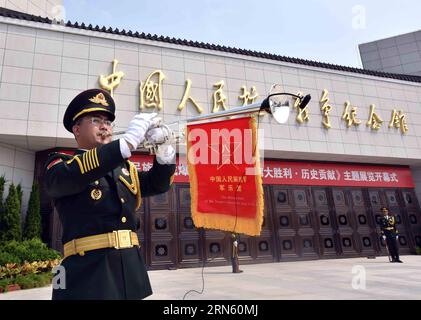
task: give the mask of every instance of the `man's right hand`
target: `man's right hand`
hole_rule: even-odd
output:
[[[139,113],[133,117],[129,124],[128,128],[123,137],[128,144],[131,151],[136,150],[139,145],[144,141],[145,137],[145,133],[151,128],[153,128],[159,125],[161,121],[161,119],[157,117],[157,113]]]
[[[384,235],[382,236],[383,240],[386,240],[386,236]]]

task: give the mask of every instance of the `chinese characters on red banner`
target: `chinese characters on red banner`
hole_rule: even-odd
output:
[[[404,187],[413,188],[414,186],[410,169],[406,167],[384,166],[375,166],[353,165],[298,162],[288,162],[265,160],[261,168],[261,173],[264,184],[311,185],[354,186],[381,187]],[[185,161],[178,159],[175,176],[175,182],[189,183],[187,168]],[[131,158],[137,167],[142,170],[149,170],[152,166],[153,160],[152,156],[140,156],[136,155]],[[214,176],[213,182],[226,182],[226,190],[229,191],[229,182],[235,180],[235,176],[228,177]]]

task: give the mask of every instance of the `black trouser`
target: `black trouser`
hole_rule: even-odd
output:
[[[390,256],[392,257],[392,261],[396,261],[399,260],[399,251],[397,243],[396,236],[394,235],[388,235],[390,236],[386,236],[386,241]]]

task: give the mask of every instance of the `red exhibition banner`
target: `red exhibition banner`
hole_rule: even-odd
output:
[[[371,187],[414,188],[415,186],[410,168],[405,166],[369,165],[334,163],[295,161],[265,160],[260,164],[261,175],[263,180],[263,184],[288,185],[327,186]],[[177,158],[176,169],[174,180],[175,183],[189,183],[189,179],[187,166],[185,158]],[[130,159],[140,171],[148,171],[153,165],[153,155],[135,154]],[[73,154],[73,151],[65,150],[59,150],[64,153]]]
[[[261,169],[264,183],[268,184],[322,186],[376,187],[392,187],[411,188],[415,187],[410,168],[406,167],[392,166],[376,166],[352,164],[347,164],[343,163],[339,164],[304,162],[268,161],[267,159]]]
[[[292,162],[269,160],[265,160],[261,165],[261,174],[264,184],[287,185],[328,186],[371,187],[384,187],[415,188],[411,171],[409,167],[391,166],[375,166],[352,164],[344,164],[312,162]],[[189,183],[187,166],[184,158],[182,159],[177,158],[177,164],[174,182],[179,183]],[[134,155],[129,159],[141,170],[147,171],[152,167],[153,161],[153,156],[145,155]]]

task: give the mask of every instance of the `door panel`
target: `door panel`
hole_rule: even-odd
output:
[[[313,199],[313,205],[315,216],[316,223],[315,224],[315,229],[316,237],[318,241],[319,253],[321,258],[330,258],[338,256],[338,240],[337,230],[335,222],[331,213],[332,201],[328,197],[328,188],[318,187],[313,187],[311,188]]]
[[[299,215],[297,215],[297,211],[302,212],[301,216],[303,216],[302,220],[306,219],[310,207],[308,202],[309,198],[308,191],[303,187],[290,188],[283,186],[273,186],[274,210],[273,220],[274,224],[275,242],[277,249],[279,260],[296,260],[301,258],[301,245],[302,241],[299,231]]]
[[[407,229],[410,233],[412,235],[409,240],[411,248],[411,252],[414,253],[416,246],[421,247],[421,212],[419,208],[419,202],[417,198],[413,189],[401,189],[400,192],[401,203],[404,208],[405,214],[407,218]]]
[[[334,208],[332,211],[334,215],[335,219],[335,223],[337,227],[337,231],[339,242],[338,244],[339,252],[342,256],[355,256],[359,255],[359,237],[357,236],[355,231],[356,223],[353,212],[352,211],[350,195],[348,190],[344,188],[332,188],[332,195]]]
[[[349,210],[350,210],[353,217],[354,225],[354,239],[356,239],[357,244],[356,244],[358,253],[362,256],[374,256],[376,253],[376,244],[377,238],[375,225],[374,220],[370,214],[369,210],[368,197],[364,197],[364,191],[360,188],[350,188],[348,192],[350,204]]]
[[[201,266],[203,254],[202,249],[202,241],[199,230],[195,227],[191,216],[190,207],[190,189],[188,184],[178,184],[173,187],[174,197],[176,200],[177,205],[175,214],[176,216],[178,235],[177,233],[178,247],[178,256],[177,261],[179,267],[186,267]]]
[[[255,261],[262,262],[269,262],[278,261],[277,252],[275,248],[274,230],[273,213],[274,204],[273,195],[270,186],[264,185],[264,199],[265,203],[264,210],[264,215],[260,237],[249,237],[244,235],[240,236],[239,250],[240,263]],[[243,243],[243,246],[240,246]]]
[[[409,226],[407,212],[404,206],[400,206],[401,199],[400,198],[401,196],[398,189],[385,189],[383,190],[387,205],[391,213],[395,216],[397,229],[399,232],[399,237],[398,241],[400,254],[409,254],[411,251],[411,244],[410,240],[411,236]]]
[[[162,268],[175,267],[177,264],[177,226],[175,218],[174,211],[172,207],[173,203],[172,199],[173,193],[173,189],[169,192],[148,198],[145,204],[145,208],[149,210],[149,223],[148,228],[150,239],[148,250],[150,265],[151,268]]]

